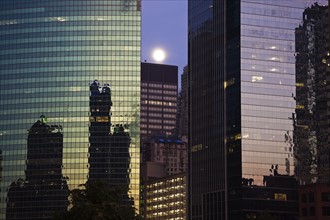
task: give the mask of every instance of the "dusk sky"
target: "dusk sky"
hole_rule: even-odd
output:
[[[187,65],[187,0],[142,0],[142,53],[141,57],[142,61],[146,60],[150,63],[159,63],[154,60],[152,56],[152,53],[155,48],[162,48],[166,53],[166,59],[161,63],[179,66],[179,75],[182,74],[182,70],[185,65]]]

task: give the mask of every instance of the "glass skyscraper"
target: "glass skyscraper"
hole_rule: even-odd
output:
[[[34,174],[33,179],[34,183],[41,182],[56,185],[58,181],[66,188],[73,189],[91,179],[103,179],[111,183],[129,186],[129,195],[137,209],[139,204],[140,120],[140,63],[141,11],[140,0],[1,0],[0,5],[0,151],[2,153],[0,187],[0,219],[6,219],[6,210],[15,208],[16,203],[9,203],[25,197],[25,201],[34,200],[36,191],[25,187],[24,194],[20,194],[22,186],[32,184],[30,175]],[[31,128],[42,114],[40,123],[47,128],[56,125],[61,134],[61,146],[56,148],[50,137],[49,142],[43,140],[48,136],[40,134],[40,145],[31,145],[28,137]],[[37,216],[36,207],[22,211],[25,218],[49,218],[56,207],[61,207],[60,203],[66,204],[67,200],[47,192],[44,196],[53,197],[44,199],[49,203],[42,207],[46,214]],[[40,148],[39,160],[29,158],[30,145]],[[62,180],[52,181],[53,171],[61,176]],[[39,136],[35,135],[34,143],[38,143]],[[33,149],[36,154],[39,149]]]
[[[189,219],[228,219],[232,220],[249,219],[274,215],[281,219],[294,219],[298,214],[297,190],[294,175],[293,117],[295,109],[295,30],[302,21],[303,9],[314,2],[307,0],[189,0],[189,54],[190,118],[189,191]],[[327,1],[318,1],[322,4],[327,4]]]
[[[296,174],[301,184],[309,184],[318,182],[323,183],[329,183],[329,157],[328,130],[329,126],[328,117],[328,106],[329,106],[327,93],[328,77],[329,74],[326,57],[330,57],[329,50],[326,46],[328,42],[328,31],[323,28],[327,25],[328,19],[328,7],[316,4],[304,10],[303,24],[296,29],[296,86],[296,100],[297,104],[294,130],[297,160]]]

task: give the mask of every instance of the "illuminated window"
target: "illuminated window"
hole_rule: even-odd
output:
[[[305,109],[305,107],[306,106],[302,105],[297,104],[296,107],[296,109]]]
[[[255,82],[263,81],[263,77],[261,76],[252,76],[252,80],[250,81]]]
[[[296,83],[296,87],[304,87],[304,83]]]
[[[287,199],[287,195],[286,194],[276,193],[274,195],[274,199],[277,200],[286,201]]]

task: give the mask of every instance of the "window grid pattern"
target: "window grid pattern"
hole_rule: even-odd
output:
[[[61,144],[57,151],[61,154],[61,169],[63,180],[69,189],[73,189],[80,184],[84,184],[90,177],[91,147],[96,150],[95,143],[101,146],[106,143],[95,141],[91,144],[92,136],[108,129],[114,139],[127,147],[128,165],[124,172],[125,176],[113,176],[109,179],[115,184],[129,184],[129,194],[137,210],[139,202],[140,122],[140,60],[141,22],[140,1],[134,0],[93,1],[89,0],[26,1],[14,0],[2,0],[0,4],[0,81],[1,85],[0,126],[1,177],[0,182],[0,219],[5,219],[11,187],[27,180],[28,170],[33,168],[28,159],[29,146],[27,142],[28,132],[42,114],[47,118],[45,123],[49,126],[60,126],[62,135]],[[111,109],[109,105],[110,96],[105,100],[107,106],[91,107],[91,94],[90,85],[95,79],[111,89]],[[63,201],[54,195],[46,207],[50,207]],[[25,214],[25,218],[33,219],[35,209],[30,208]],[[33,200],[33,190],[26,192],[25,196]],[[117,154],[103,155],[116,160]],[[46,151],[47,157],[52,158],[52,153]],[[114,173],[116,169],[107,171]],[[129,141],[124,134],[129,135]]]

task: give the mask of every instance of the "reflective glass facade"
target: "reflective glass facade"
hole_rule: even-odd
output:
[[[252,219],[262,215],[265,209],[282,219],[293,219],[298,213],[296,184],[294,178],[294,149],[292,136],[293,130],[292,114],[295,110],[295,28],[301,24],[303,9],[310,4],[309,0],[278,1],[261,0],[202,1],[190,0],[189,5],[189,47],[190,95],[190,133],[191,147],[190,152],[189,201],[191,206],[190,215],[191,219]],[[325,5],[327,1],[319,1]]]
[[[104,179],[114,184],[129,185],[129,195],[137,209],[139,204],[140,120],[140,31],[141,13],[139,0],[42,0],[1,0],[0,5],[0,138],[1,165],[0,174],[0,219],[22,218],[5,212],[17,207],[22,196],[25,203],[31,205],[30,209],[20,209],[14,213],[20,212],[25,219],[38,219],[51,217],[53,211],[63,210],[67,201],[66,196],[45,192],[47,204],[42,208],[45,212],[36,217],[38,203],[28,202],[36,200],[35,191],[28,185],[33,183],[41,189],[54,184],[54,192],[61,189],[64,195],[66,189],[73,189],[91,179]],[[44,132],[37,131],[30,142],[32,127],[38,124],[45,127]]]
[[[328,32],[325,28],[328,21],[328,7],[315,4],[315,5],[305,9],[303,19],[303,24],[296,28],[296,102],[297,102],[294,132],[297,164],[296,165],[296,175],[302,185],[319,182],[322,183],[329,183],[329,159],[328,128],[329,130],[328,114],[329,104],[327,103],[328,97],[327,95],[329,83],[328,79],[329,71],[327,60],[330,57],[329,50],[326,46],[329,41]]]

